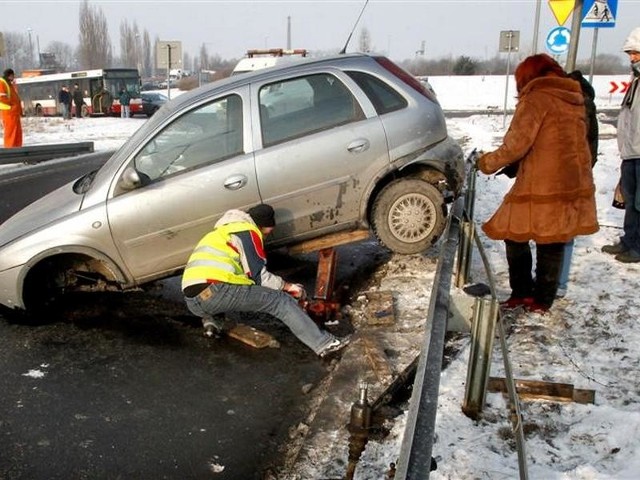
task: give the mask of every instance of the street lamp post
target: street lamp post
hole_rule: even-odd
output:
[[[29,28],[26,30],[28,31],[29,45],[29,63],[30,68],[33,68],[33,52],[32,35],[31,36],[32,30],[33,29]]]

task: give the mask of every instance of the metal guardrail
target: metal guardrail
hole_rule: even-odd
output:
[[[0,149],[0,165],[20,163],[33,164],[56,158],[62,158],[81,154],[94,152],[94,142],[89,141],[87,142],[82,142],[58,144],[48,144],[27,146],[15,148]]]
[[[454,203],[449,216],[445,240],[442,246],[429,307],[427,329],[415,378],[406,427],[395,477],[398,480],[428,479],[431,463],[442,361],[449,314],[450,291],[455,257],[460,235],[460,225],[465,200],[460,196]]]
[[[477,299],[472,338],[472,344],[477,350],[478,361],[470,360],[467,383],[473,383],[475,389],[466,392],[466,398],[474,400],[472,404],[480,410],[486,391],[494,331],[497,326],[502,349],[506,380],[509,397],[510,417],[516,442],[521,480],[528,480],[524,438],[518,397],[508,355],[505,331],[501,316],[498,311],[495,286],[490,265],[481,243],[475,232],[473,217],[477,153],[474,149],[466,161],[471,164],[468,174],[466,194],[455,201],[451,209],[446,230],[446,239],[442,245],[427,317],[425,339],[420,355],[402,444],[395,475],[395,480],[428,480],[431,469],[433,444],[445,339],[450,307],[450,291],[454,269],[454,261],[457,252],[456,287],[465,282],[469,267],[472,244],[474,240],[480,253],[490,285],[491,300]],[[486,303],[490,307],[490,315],[483,315],[481,307]]]

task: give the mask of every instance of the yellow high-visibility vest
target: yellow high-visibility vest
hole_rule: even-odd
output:
[[[231,246],[231,235],[236,232],[251,231],[258,235],[262,240],[262,233],[253,223],[239,221],[217,227],[202,238],[189,258],[182,277],[182,289],[192,285],[216,282],[216,281],[239,285],[252,285],[256,283],[243,271],[239,252]]]
[[[9,101],[11,93],[11,88],[9,84],[4,77],[0,77],[0,81],[5,85],[6,91],[6,96]],[[0,110],[10,110],[11,106],[8,104],[1,101],[0,102]]]

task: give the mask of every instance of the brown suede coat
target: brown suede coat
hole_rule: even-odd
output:
[[[533,79],[522,89],[513,119],[500,147],[495,151],[483,155],[478,162],[478,168],[485,174],[495,173],[504,166],[520,161],[515,183],[492,218],[483,225],[483,230],[491,239],[524,242],[531,240],[541,244],[568,242],[576,236],[595,233],[599,229],[596,212],[595,191],[589,147],[586,136],[586,122],[584,102],[579,83],[569,78],[547,76]]]

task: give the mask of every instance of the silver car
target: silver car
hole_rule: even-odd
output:
[[[63,292],[126,289],[179,273],[196,243],[228,208],[245,209],[263,201],[276,209],[277,227],[269,245],[279,247],[337,232],[371,228],[380,241],[393,251],[406,254],[422,252],[435,242],[445,226],[446,200],[460,192],[465,164],[460,146],[448,136],[442,111],[435,97],[414,78],[385,57],[351,54],[318,59],[311,59],[220,80],[177,97],[157,112],[98,170],[52,192],[21,211],[0,226],[0,304],[16,309],[41,309]]]

